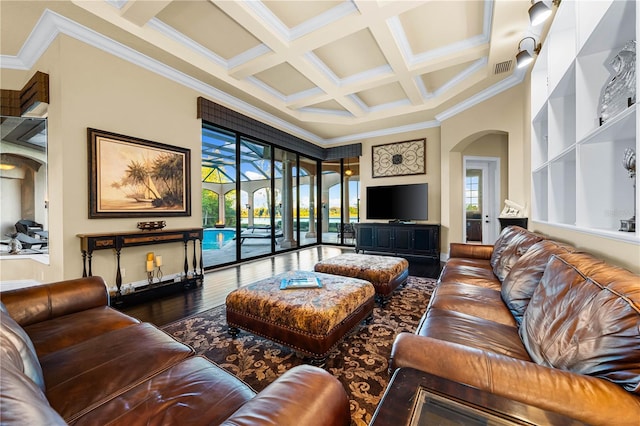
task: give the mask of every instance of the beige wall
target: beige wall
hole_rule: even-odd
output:
[[[508,180],[508,135],[501,133],[492,133],[481,137],[469,143],[467,147],[462,150],[463,157],[467,156],[476,157],[492,157],[500,159],[500,194],[498,195],[501,208],[504,199],[507,198],[509,181]]]
[[[440,189],[441,185],[440,176],[440,128],[431,128],[423,130],[410,132],[389,136],[379,137],[360,140],[355,142],[362,143],[362,155],[360,159],[360,168],[361,190],[360,198],[361,214],[361,221],[366,222],[366,187],[371,186],[422,183],[428,183],[428,220],[420,223],[440,223]],[[372,146],[418,139],[426,138],[426,174],[409,176],[376,178],[372,178]]]
[[[441,127],[442,209],[441,213],[442,235],[441,245],[443,253],[449,253],[449,242],[462,242],[463,204],[463,156],[471,152],[475,155],[493,156],[498,152],[502,158],[506,155],[507,160],[505,165],[501,164],[502,198],[508,198],[520,204],[529,205],[530,189],[530,179],[525,164],[529,164],[529,151],[523,148],[525,121],[524,99],[525,85],[520,84],[443,122]],[[497,140],[506,140],[507,147],[496,148]],[[483,150],[481,141],[495,141],[490,143]]]
[[[200,169],[201,123],[196,117],[197,93],[178,84],[66,36],[59,36],[31,71],[22,73],[22,79],[13,72],[2,76],[2,88],[21,88],[37,69],[50,74],[49,136],[49,180],[50,266],[27,260],[13,260],[2,264],[0,280],[32,279],[45,282],[78,277],[82,272],[82,261],[78,233],[88,233],[136,230],[137,222],[148,218],[88,219],[88,172],[87,131],[89,127],[191,149],[191,171],[192,217],[159,217],[152,220],[166,220],[168,228],[201,226]],[[164,274],[179,272],[182,268],[183,244],[177,243],[126,249],[122,251],[121,264],[125,271],[124,282],[138,281],[145,278],[144,264],[146,251],[153,251],[164,256]],[[116,258],[110,249],[93,254],[93,274],[103,276],[110,285],[115,282]]]

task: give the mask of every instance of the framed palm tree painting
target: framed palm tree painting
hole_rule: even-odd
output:
[[[89,218],[143,217],[156,216],[191,216],[190,183],[190,150],[164,144],[90,128],[88,128],[89,176],[90,181],[89,196]]]

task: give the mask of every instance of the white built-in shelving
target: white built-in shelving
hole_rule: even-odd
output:
[[[581,1],[562,0],[531,74],[531,106],[532,220],[601,235],[611,238],[640,243],[640,232],[620,232],[620,219],[630,219],[639,203],[634,206],[633,184],[622,164],[624,149],[632,148],[639,152],[637,120],[640,114],[636,104],[600,124],[599,104],[602,91],[612,76],[607,65],[628,41],[637,40],[638,22],[636,0]],[[636,200],[640,200],[640,188],[636,188]]]

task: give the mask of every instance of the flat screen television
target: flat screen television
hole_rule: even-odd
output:
[[[367,219],[382,220],[412,221],[421,220],[428,220],[428,183],[414,184],[379,186],[369,186],[366,190],[367,196],[366,211]]]

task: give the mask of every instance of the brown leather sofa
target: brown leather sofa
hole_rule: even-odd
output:
[[[3,425],[44,425],[75,424],[146,425],[150,424],[209,425],[227,424],[231,425],[348,425],[350,421],[348,397],[340,382],[324,370],[310,366],[301,366],[290,370],[258,394],[243,382],[204,357],[194,356],[194,351],[154,326],[137,320],[109,307],[106,285],[100,277],[90,277],[0,293],[2,311],[0,315],[0,420]]]
[[[551,411],[557,412],[589,424],[614,425],[640,425],[640,277],[566,245],[518,227],[507,227],[493,246],[452,244],[449,258],[439,277],[439,283],[415,334],[402,333],[397,336],[392,349],[391,368],[410,367]]]

